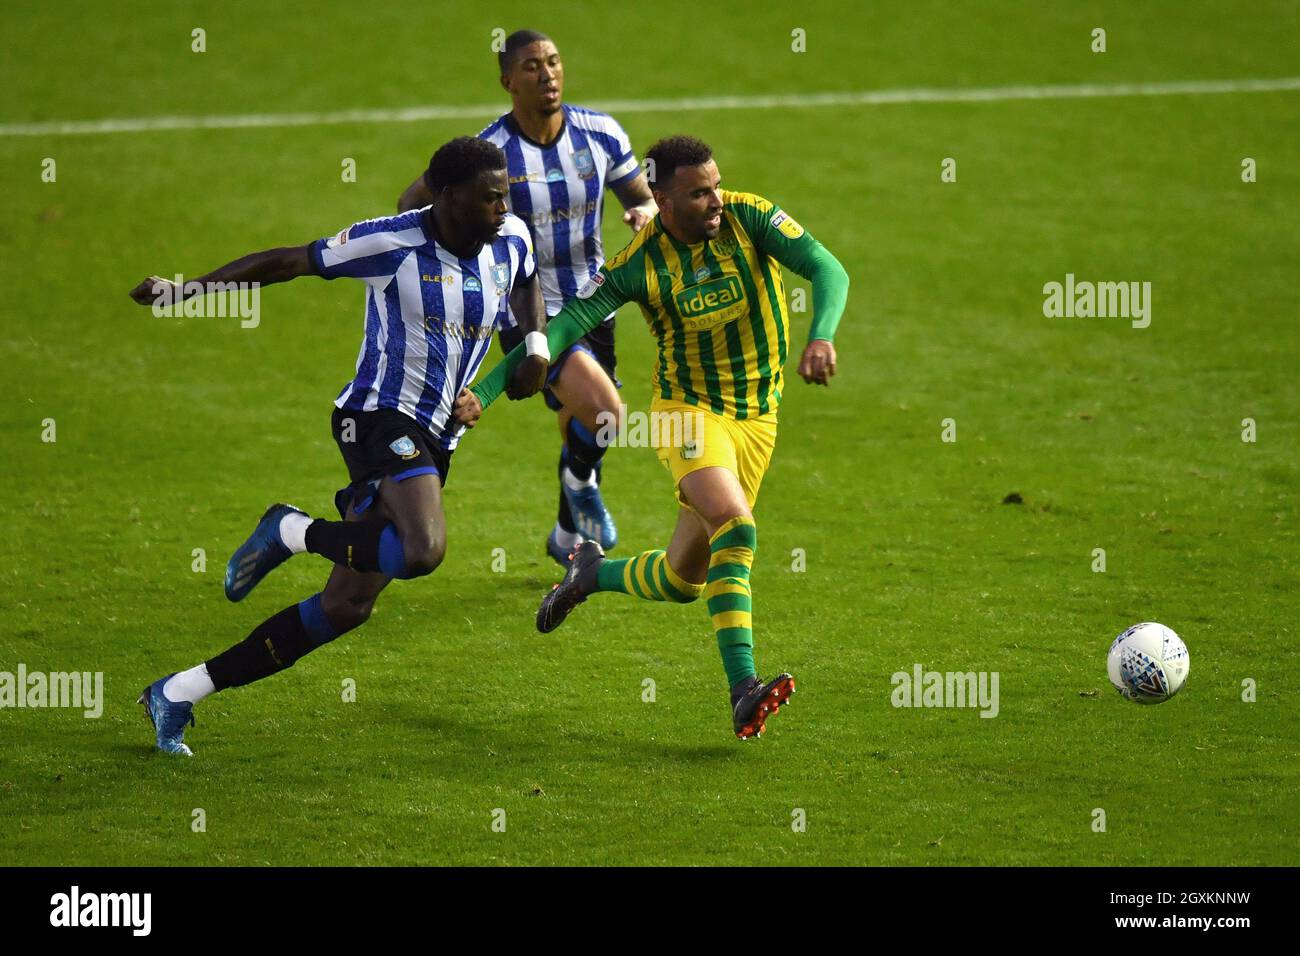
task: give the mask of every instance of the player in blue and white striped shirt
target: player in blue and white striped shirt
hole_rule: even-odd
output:
[[[495,237],[483,243],[475,256],[461,259],[438,245],[423,214],[418,212],[361,222],[328,239],[315,241],[309,247],[314,273],[328,280],[347,276],[367,282],[365,335],[353,380],[345,386],[334,404],[344,411],[396,410],[423,427],[437,448],[452,452],[465,428],[452,421],[454,399],[467,386],[489,350],[494,332],[509,320],[507,302],[511,284],[532,282],[536,269],[530,234],[521,219],[506,213]]]
[[[508,36],[499,57],[502,86],[511,94],[512,108],[478,135],[504,149],[509,162],[510,209],[529,224],[533,235],[548,316],[556,314],[597,273],[603,261],[601,226],[605,189],[611,189],[626,209],[623,219],[635,232],[658,211],[625,132],[613,118],[601,112],[562,104],[563,65],[554,43],[543,34],[523,29]],[[608,549],[618,538],[614,522],[603,502],[598,484],[604,448],[595,439],[603,422],[616,419],[618,411],[613,315],[553,362],[545,395],[548,405],[558,412],[563,442],[560,459],[561,494],[557,521],[547,540],[547,552],[563,564],[584,537],[598,540]],[[399,211],[428,203],[429,188],[421,176],[399,198]],[[501,332],[501,344],[508,353],[522,338],[518,328],[508,327]]]
[[[273,505],[226,567],[227,598],[241,601],[267,573],[296,553],[313,552],[336,563],[323,591],[263,621],[245,640],[198,666],[154,681],[141,696],[163,751],[190,755],[182,737],[194,704],[216,690],[250,683],[292,665],[300,657],[367,621],[376,598],[391,579],[429,575],[443,559],[446,537],[441,491],[459,437],[477,416],[467,388],[488,350],[494,333],[512,311],[530,343],[530,369],[515,380],[512,397],[523,398],[542,388],[550,359],[545,350],[545,315],[530,233],[524,223],[506,211],[506,156],[495,146],[479,138],[461,137],[438,149],[426,173],[434,194],[430,206],[393,217],[358,222],[329,239],[248,255],[196,280],[203,286],[218,283],[277,283],[308,275],[354,278],[365,283],[365,334],[354,377],[334,402],[333,430],[352,482],[335,498],[342,521],[315,519],[289,505]],[[130,293],[141,305],[184,297],[173,283],[151,276]]]

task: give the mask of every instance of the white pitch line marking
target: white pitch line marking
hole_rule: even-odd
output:
[[[1018,86],[974,88],[919,88],[778,95],[693,97],[674,99],[640,99],[595,101],[589,106],[613,114],[667,112],[869,106],[920,103],[950,103],[1225,94],[1300,91],[1300,77],[1269,78],[1137,83]],[[148,117],[98,120],[0,124],[0,137],[30,137],[64,135],[89,135],[186,130],[264,128],[323,125],[420,122],[455,119],[494,118],[503,112],[504,103],[457,106],[427,106],[392,109],[366,109],[305,113]]]

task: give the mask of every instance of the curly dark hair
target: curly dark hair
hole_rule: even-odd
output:
[[[494,144],[476,137],[462,136],[451,140],[439,148],[433,155],[424,177],[431,192],[436,196],[442,189],[458,186],[474,178],[482,172],[508,168],[505,153]]]
[[[713,155],[711,147],[697,138],[686,135],[675,135],[661,139],[652,145],[645,153],[646,158],[653,161],[651,184],[662,187],[669,182],[678,168],[685,166],[699,166],[709,161]]]

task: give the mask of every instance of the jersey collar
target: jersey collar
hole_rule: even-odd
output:
[[[459,261],[475,260],[482,253],[483,249],[492,243],[481,243],[469,256],[459,257],[443,244],[437,230],[436,222],[431,204],[420,217],[421,227],[428,243],[432,245],[435,249],[444,251],[447,255]]]
[[[503,119],[504,123],[511,134],[542,150],[554,148],[564,136],[567,130],[567,120],[568,114],[567,107],[561,104],[562,121],[561,126],[554,140],[548,144],[541,143],[533,139],[522,131],[511,112],[504,114]]]

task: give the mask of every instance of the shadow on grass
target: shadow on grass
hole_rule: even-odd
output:
[[[539,768],[598,764],[607,769],[623,768],[639,774],[648,762],[655,765],[718,766],[741,758],[746,744],[723,739],[716,743],[683,743],[631,736],[612,730],[606,734],[584,728],[560,730],[552,723],[535,722],[519,725],[507,723],[485,724],[462,720],[453,714],[420,712],[393,715],[393,721],[404,729],[405,746],[424,738],[444,757],[444,771],[450,776],[481,776],[484,762],[506,761],[522,769],[534,765]]]

